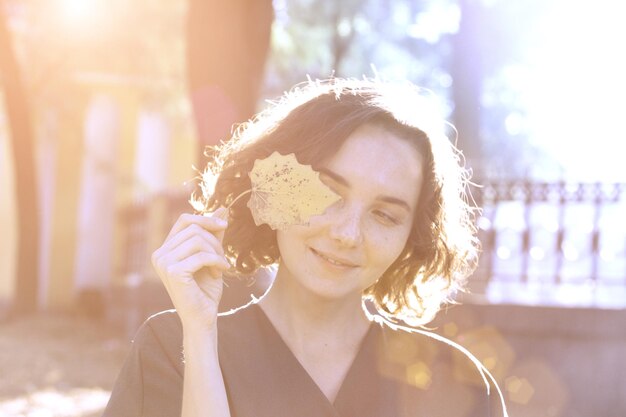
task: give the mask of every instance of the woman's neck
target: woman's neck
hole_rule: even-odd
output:
[[[336,342],[341,345],[355,346],[359,344],[369,327],[370,323],[362,309],[360,295],[338,300],[331,300],[318,297],[299,287],[288,280],[282,280],[278,276],[272,287],[259,303],[264,312],[281,335],[292,348],[299,349],[316,345]]]
[[[370,323],[362,309],[359,294],[349,299],[333,300],[323,299],[300,287],[286,276],[282,281],[279,273],[272,287],[259,303],[261,308],[285,343],[299,362],[330,402],[334,402],[349,370],[370,327]]]

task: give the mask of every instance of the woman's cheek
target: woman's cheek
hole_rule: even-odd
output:
[[[389,251],[391,255],[395,258],[400,255],[400,254],[406,245],[409,236],[410,230],[406,230],[403,228],[396,227],[395,230],[390,230],[390,232],[383,237],[381,237],[381,241],[383,241],[385,246]]]

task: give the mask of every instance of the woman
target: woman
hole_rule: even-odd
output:
[[[372,80],[334,80],[308,83],[285,95],[283,99],[237,130],[233,138],[216,151],[214,163],[208,169],[203,182],[204,198],[197,202],[203,215],[181,215],[163,244],[153,255],[153,263],[176,308],[152,317],[142,326],[113,392],[104,416],[233,416],[242,417],[315,416],[483,416],[505,414],[482,382],[487,380],[479,367],[473,369],[479,384],[462,382],[454,372],[475,364],[461,351],[426,333],[397,324],[421,325],[429,322],[451,291],[458,290],[476,262],[476,247],[471,210],[465,201],[466,172],[459,164],[459,156],[444,133],[446,126],[419,89],[407,84],[395,85]],[[322,184],[335,197],[328,206],[298,224],[285,224],[276,230],[258,221],[255,205],[246,201],[255,196],[251,175],[256,161],[264,161],[276,152],[282,156],[293,154],[300,164],[311,166]],[[272,287],[261,300],[229,315],[218,315],[224,275],[250,276],[262,268],[277,268]],[[310,196],[297,189],[286,198],[297,203]]]

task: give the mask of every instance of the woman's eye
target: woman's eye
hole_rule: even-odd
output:
[[[394,225],[399,224],[399,220],[394,216],[386,212],[380,210],[376,210],[372,213],[374,213],[374,215],[385,223]]]

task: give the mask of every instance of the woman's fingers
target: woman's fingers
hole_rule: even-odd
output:
[[[225,257],[221,241],[225,230],[227,226],[227,222],[218,216],[226,217],[224,208],[208,216],[201,216],[189,214],[182,214],[175,223],[162,246],[152,253],[152,262],[183,322],[190,323],[214,323],[223,287],[222,275],[223,271],[229,269],[230,265]]]
[[[228,224],[229,209],[221,207],[215,211],[212,215],[212,216],[215,220],[216,221],[220,220],[224,222],[219,224],[226,224],[226,227],[216,232],[215,235],[219,240],[221,243],[223,240],[225,231]]]
[[[217,271],[221,272],[228,269],[230,266],[226,260],[220,255],[214,253],[200,252],[196,252],[188,256],[177,262],[169,263],[168,264],[165,270],[167,276],[172,278],[179,277],[193,277],[195,273],[205,267],[209,268],[213,271]],[[220,278],[217,276],[212,276],[212,278]]]
[[[163,245],[154,252],[152,258],[153,264],[159,269],[164,272],[172,265],[177,263],[197,252],[204,251],[208,253],[212,252],[222,256],[225,263],[224,253],[221,241],[226,226],[226,222],[217,216],[224,215],[226,209],[220,209],[212,216],[200,216],[188,214],[181,215],[170,232]]]
[[[173,248],[165,245],[154,252],[152,259],[154,265],[157,270],[162,272],[162,278],[172,278],[184,276],[191,276],[202,267],[216,267],[220,270],[229,268],[230,266],[218,245],[219,252],[216,251],[213,242],[209,242],[206,237],[193,235]]]
[[[205,267],[198,270],[194,275],[194,279],[199,288],[208,296],[212,299],[219,299],[218,291],[221,295],[222,286],[221,288],[222,283],[219,279],[219,287],[217,286],[218,280],[214,277],[219,271],[220,275],[223,270],[218,270],[216,267]]]
[[[217,237],[196,224],[191,224],[168,239],[167,239],[159,250],[166,252],[174,251],[182,245],[191,243],[198,247],[198,249],[203,248],[207,249],[212,248],[217,254],[224,255],[223,247]]]
[[[167,255],[155,260],[155,266],[164,285],[175,307],[182,312],[192,305],[196,305],[210,301],[212,305],[217,306],[221,297],[221,273],[231,267],[222,256],[212,252],[201,251],[192,253],[174,262],[173,257]],[[204,301],[199,300],[201,291],[208,299]],[[203,280],[197,280],[201,276]]]
[[[227,209],[221,208],[210,215],[197,215],[185,213],[180,216],[177,220],[167,236],[166,241],[170,239],[170,237],[176,234],[190,225],[195,224],[212,233],[223,233],[227,226],[227,221],[221,217],[226,210]]]

